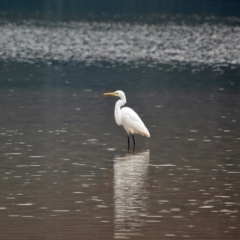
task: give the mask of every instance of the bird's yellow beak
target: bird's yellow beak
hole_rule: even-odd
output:
[[[107,93],[102,94],[105,96],[116,96],[115,92],[111,92]]]

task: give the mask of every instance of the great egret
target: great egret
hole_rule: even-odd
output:
[[[114,113],[116,122],[119,125],[123,125],[123,126],[127,133],[128,137],[128,148],[130,145],[130,141],[129,134],[132,134],[133,143],[135,148],[135,143],[134,134],[140,134],[149,138],[150,134],[148,130],[141,119],[136,112],[132,109],[128,107],[125,107],[121,108],[122,106],[126,104],[126,97],[123,91],[119,90],[118,91],[102,94],[105,96],[115,96],[120,98],[121,99],[117,101],[115,105],[115,109]]]

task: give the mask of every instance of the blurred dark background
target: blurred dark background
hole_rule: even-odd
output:
[[[209,86],[214,82],[227,82],[227,86],[234,88],[239,85],[238,35],[238,31],[240,12],[240,1],[232,0],[93,0],[0,0],[0,19],[2,36],[0,40],[0,71],[4,71],[3,76],[6,70],[5,64],[11,62],[35,64],[40,62],[72,65],[74,63],[81,64],[90,70],[89,66],[100,62],[101,67],[105,67],[105,61],[113,66],[117,63],[136,63],[139,68],[139,60],[143,61],[143,69],[137,73],[132,74],[138,79],[142,76],[142,72],[148,72],[148,86],[152,79],[157,79],[160,73],[164,74],[160,79],[168,84],[173,85],[167,76],[173,79],[177,85],[184,82],[193,83],[192,79],[195,75],[200,85]],[[99,26],[95,26],[98,31],[92,30],[91,21],[97,22],[105,22],[111,23],[115,21],[144,23],[142,24],[156,23],[160,30],[156,31],[147,27],[138,29],[134,27],[130,30],[123,25],[117,25],[105,26],[104,30]],[[23,84],[23,77],[19,78],[20,74],[16,74],[17,81],[0,81],[1,86]],[[188,78],[185,73],[180,77],[178,71],[174,75],[171,69],[176,67],[181,71],[188,71]],[[152,60],[163,65],[159,68],[148,68]],[[70,21],[87,22],[91,25],[69,25]],[[89,72],[95,80],[94,87],[98,81],[100,76],[91,70]],[[122,75],[126,70],[125,65],[118,76],[114,75],[113,79],[122,79]],[[70,78],[72,82],[74,78],[78,83],[79,70],[77,66],[75,76]],[[44,78],[34,78],[34,82],[44,82]],[[108,74],[104,72],[102,78],[105,79]],[[107,38],[111,34],[115,39]],[[156,57],[154,53],[163,53]],[[21,73],[23,68],[17,65]],[[212,76],[212,81],[209,80],[208,76]],[[57,25],[64,21],[64,25]],[[114,47],[117,40],[118,47]],[[199,74],[192,74],[197,70]],[[230,86],[229,82],[236,82]],[[47,20],[46,26],[42,23]],[[179,53],[179,49],[185,49]],[[71,68],[70,73],[75,72]],[[9,79],[15,79],[12,75]],[[59,77],[55,81],[60,82]],[[156,50],[151,51],[155,46]],[[35,19],[40,21],[30,21]],[[17,73],[16,69],[12,72]]]
[[[230,16],[240,16],[240,1],[234,0],[100,0],[35,0],[0,0],[0,14],[22,18],[46,18],[48,14],[52,19],[65,20],[76,20],[87,15],[96,14],[105,15],[103,14],[114,15],[118,14],[122,15],[167,14],[178,14],[191,15],[196,14],[201,15]]]

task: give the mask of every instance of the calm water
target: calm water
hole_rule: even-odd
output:
[[[1,186],[0,201],[0,239],[152,239],[239,239],[240,183],[240,142],[239,35],[239,27],[230,25],[208,23],[197,28],[188,25],[172,23],[162,26],[160,36],[157,30],[159,26],[109,25],[94,23],[54,23],[52,27],[39,23],[26,22],[19,25],[3,21],[1,27],[5,34],[1,36],[0,125],[0,182]],[[122,127],[116,125],[113,114],[116,98],[106,98],[101,95],[105,92],[119,89],[125,91],[128,105],[138,112],[151,133],[150,139],[136,135],[136,149],[127,151],[127,137]],[[114,38],[119,39],[118,48],[114,48]],[[170,36],[171,32],[176,34],[175,39]],[[208,50],[201,51],[198,46]],[[68,34],[60,38],[63,32]],[[159,52],[157,47],[165,50]],[[85,42],[81,40],[84,35]]]

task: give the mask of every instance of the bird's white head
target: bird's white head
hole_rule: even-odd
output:
[[[120,100],[118,100],[116,104],[120,104],[118,105],[123,106],[126,102],[126,97],[124,92],[120,90],[118,90],[114,92],[105,93],[102,95],[107,96],[115,96],[120,98]]]
[[[125,99],[126,98],[124,92],[120,90],[118,90],[114,92],[105,93],[102,95],[107,96],[115,96],[120,98],[121,99]]]

